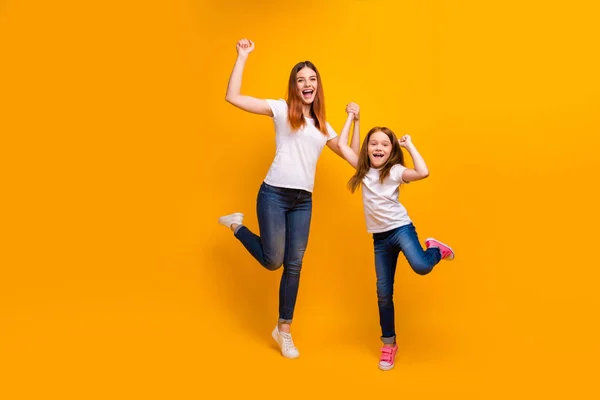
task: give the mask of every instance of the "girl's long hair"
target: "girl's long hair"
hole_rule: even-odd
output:
[[[325,108],[324,94],[323,87],[320,75],[314,64],[309,61],[304,61],[295,65],[292,69],[289,79],[287,98],[288,110],[288,120],[293,131],[298,130],[304,126],[306,122],[303,116],[303,103],[297,89],[296,79],[299,71],[306,67],[310,68],[316,73],[317,79],[316,97],[311,105],[310,115],[314,120],[316,128],[325,135],[327,135]]]
[[[404,166],[404,156],[396,136],[393,131],[386,127],[378,127],[376,126],[369,131],[364,140],[359,155],[355,173],[348,182],[348,187],[351,192],[355,192],[357,188],[361,185],[363,179],[371,167],[371,163],[368,153],[368,145],[371,135],[377,132],[382,132],[386,134],[390,140],[392,145],[392,149],[389,157],[385,164],[379,169],[379,180],[383,183],[384,179],[388,176],[392,167],[397,164],[400,164]]]

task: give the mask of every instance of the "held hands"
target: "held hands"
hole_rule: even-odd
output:
[[[405,148],[412,146],[412,140],[410,135],[405,135],[398,139],[398,140],[400,147]]]
[[[254,49],[254,44],[251,40],[247,39],[243,39],[239,40],[236,46],[236,49],[239,56],[242,56],[247,57]]]
[[[346,107],[346,111],[349,115],[352,114],[355,122],[360,120],[360,107],[355,103],[351,102],[349,103],[348,103]]]

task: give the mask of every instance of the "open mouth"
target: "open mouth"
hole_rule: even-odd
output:
[[[312,89],[306,89],[302,91],[303,98],[306,99],[310,99],[312,96],[314,92]]]
[[[373,154],[373,157],[376,158],[383,158],[384,156],[384,154],[380,153],[377,153]]]

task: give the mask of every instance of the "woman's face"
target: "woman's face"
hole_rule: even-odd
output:
[[[299,71],[296,76],[296,86],[298,91],[298,95],[302,100],[304,104],[312,104],[314,100],[317,93],[318,84],[316,72],[308,67],[305,67]]]

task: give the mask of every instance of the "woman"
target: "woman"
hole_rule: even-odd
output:
[[[243,38],[237,44],[237,59],[228,84],[226,100],[238,108],[253,113],[273,117],[276,136],[276,155],[258,193],[257,202],[257,213],[260,235],[253,234],[243,223],[243,213],[235,213],[219,218],[219,223],[231,229],[236,237],[262,266],[270,270],[277,270],[283,265],[279,294],[279,320],[271,335],[279,344],[283,357],[296,358],[299,353],[293,342],[290,330],[298,291],[303,257],[307,246],[312,212],[312,195],[317,161],[325,145],[341,157],[337,134],[326,121],[323,86],[317,68],[309,61],[300,62],[293,67],[289,79],[287,100],[260,99],[240,94],[244,67],[249,54],[254,50],[254,42]],[[358,151],[358,138],[353,139],[351,147]]]

